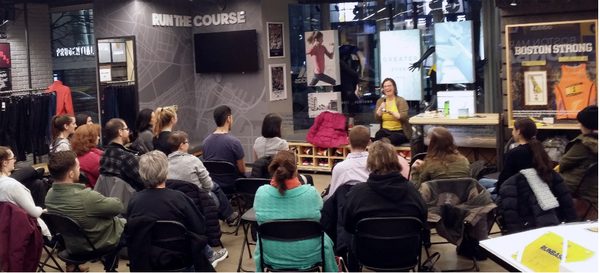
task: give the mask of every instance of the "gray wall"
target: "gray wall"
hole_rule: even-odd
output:
[[[50,21],[48,13],[48,6],[41,4],[27,4],[28,18],[31,66],[31,76],[32,88],[43,88],[49,86],[52,82],[52,63],[50,41]],[[19,4],[15,6],[17,8],[15,21],[8,22],[6,26],[7,34],[7,39],[0,39],[0,42],[9,42],[11,49],[11,56],[12,60],[11,75],[12,89],[25,89],[29,88],[29,76],[27,58],[27,48],[25,32],[25,16],[24,5]]]
[[[291,105],[291,79],[289,73],[289,45],[285,44],[287,57],[282,59],[266,59],[266,21],[284,22],[285,41],[288,42],[287,3],[292,1],[263,0],[228,0],[226,9],[222,11],[214,4],[205,1],[199,2],[157,0],[152,2],[144,1],[126,1],[106,0],[94,1],[95,33],[97,38],[136,35],[137,63],[140,109],[176,104],[179,106],[179,121],[175,129],[189,132],[192,143],[199,143],[216,128],[212,114],[215,107],[225,104],[232,108],[234,117],[233,135],[237,136],[241,141],[246,154],[245,162],[252,162],[252,146],[256,137],[260,136],[262,120],[265,114],[272,112],[280,113],[285,118],[284,133],[291,133]],[[259,70],[251,73],[211,74],[195,74],[194,67],[193,33],[243,30],[256,29],[259,43]],[[152,27],[151,22],[151,13],[190,15],[191,16],[234,11],[246,11],[246,23],[242,24],[186,28],[180,27]],[[271,64],[285,63],[288,69],[287,80],[287,100],[270,103],[268,91],[265,85],[268,79],[267,68]]]

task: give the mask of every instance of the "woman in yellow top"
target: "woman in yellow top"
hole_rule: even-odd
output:
[[[411,136],[411,128],[408,122],[408,105],[405,99],[397,95],[397,90],[395,81],[391,78],[387,78],[382,81],[381,89],[384,96],[377,101],[375,111],[375,119],[381,122],[381,129],[375,134],[375,140],[379,140],[383,138],[388,138],[393,145],[397,146],[408,141]]]

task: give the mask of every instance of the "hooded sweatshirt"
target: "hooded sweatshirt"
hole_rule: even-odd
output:
[[[347,232],[354,234],[356,223],[362,219],[370,217],[377,217],[410,216],[415,217],[421,220],[423,224],[427,224],[427,208],[421,196],[411,183],[399,173],[394,173],[383,175],[379,175],[371,173],[366,183],[361,183],[354,186],[347,195],[344,214],[344,225]],[[426,229],[423,235],[423,241],[429,242],[429,235],[430,231]]]
[[[598,156],[597,145],[598,147],[598,137],[596,132],[592,134],[584,135],[580,135],[574,139],[568,144],[566,149],[567,151],[560,160],[559,165],[559,172],[562,177],[569,188],[573,192],[576,190],[587,168],[593,163],[597,162]],[[586,183],[581,186],[578,193],[583,197],[595,203],[596,208],[597,206],[598,188],[598,183]]]
[[[205,191],[210,192],[213,187],[213,182],[207,170],[201,161],[197,157],[187,153],[179,151],[175,151],[168,155],[168,174],[167,179],[181,180],[196,184],[199,188]]]

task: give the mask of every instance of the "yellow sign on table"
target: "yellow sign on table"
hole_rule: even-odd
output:
[[[558,272],[560,268],[560,264],[563,259],[563,256],[566,255],[564,261],[568,263],[571,262],[578,262],[585,261],[594,255],[593,251],[587,249],[569,240],[567,240],[566,250],[564,247],[564,238],[561,236],[553,232],[547,232],[526,246],[523,251],[520,262],[531,269],[536,272]],[[518,254],[516,254],[512,257],[518,260]]]

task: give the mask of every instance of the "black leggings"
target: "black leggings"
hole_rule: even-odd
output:
[[[376,133],[375,138],[375,140],[379,140],[383,138],[387,138],[389,139],[391,144],[395,146],[398,146],[409,141],[402,130],[394,131],[382,128]]]
[[[336,85],[336,80],[331,77],[327,75],[322,73],[323,74],[314,74],[314,76],[310,83],[309,82],[309,86],[313,86],[317,84],[319,82],[317,81],[322,81],[331,85]]]

